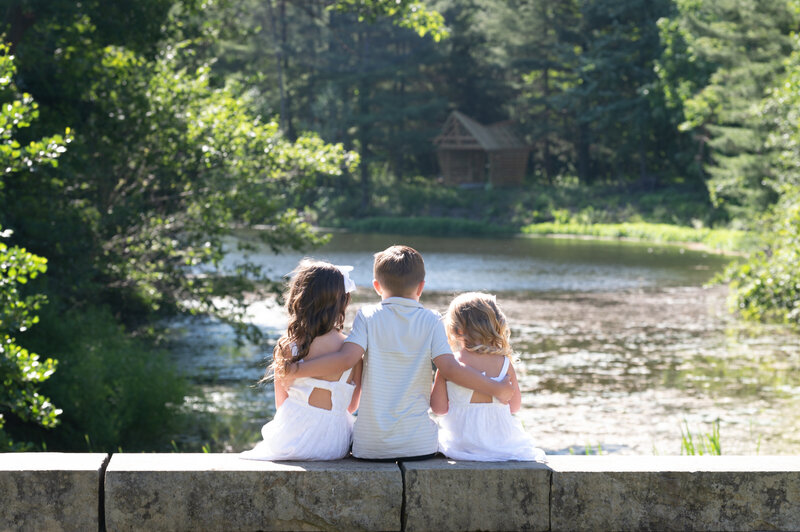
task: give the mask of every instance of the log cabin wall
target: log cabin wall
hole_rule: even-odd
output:
[[[443,126],[441,134],[434,139],[434,143],[437,147],[437,157],[445,185],[456,185],[489,183],[495,186],[517,186],[521,185],[525,175],[530,147],[517,137],[510,123],[506,122],[485,126],[457,111],[453,111]]]

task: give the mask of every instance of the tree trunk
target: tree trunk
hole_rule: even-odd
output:
[[[548,184],[553,185],[552,177],[553,171],[550,144],[550,114],[549,91],[549,68],[546,64],[543,73],[543,97],[545,108],[543,117],[544,127],[543,159],[544,169]]]
[[[360,155],[361,199],[361,212],[365,212],[369,209],[370,199],[369,156],[369,122],[367,118],[369,110],[368,92],[369,88],[366,76],[366,69],[367,58],[369,51],[369,40],[366,32],[359,32],[360,43],[359,50],[359,72],[357,106],[359,117],[359,125],[358,132]]]
[[[577,153],[578,161],[577,168],[579,180],[584,183],[591,183],[591,178],[590,174],[591,166],[590,153],[589,146],[590,148],[589,128],[588,124],[580,123],[578,125]]]
[[[274,47],[278,75],[278,79],[280,100],[280,112],[279,123],[282,131],[286,134],[287,130],[286,118],[287,120],[287,109],[284,82],[284,67],[282,46],[277,26],[275,13],[272,4],[272,0],[266,0],[267,9]]]
[[[28,29],[34,24],[36,17],[33,12],[25,12],[19,3],[14,3],[7,8],[5,15],[5,25],[8,29],[8,33],[6,39],[10,45],[10,53],[14,55],[16,47],[22,40]]]
[[[286,5],[286,0],[281,0],[279,14],[281,30],[281,50],[283,61],[282,71],[288,78],[289,66],[289,57],[287,41],[287,28]],[[284,122],[286,129],[286,136],[292,141],[296,140],[296,134],[293,123],[292,104],[292,96],[288,86],[284,88],[285,92],[283,97],[285,101],[282,105],[282,114],[285,113],[285,118]]]

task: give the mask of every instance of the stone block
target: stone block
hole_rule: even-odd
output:
[[[329,462],[271,462],[244,460],[233,454],[114,454],[107,469],[105,484],[105,508],[106,526],[108,531],[165,530],[242,531],[249,530],[399,530],[403,487],[400,470],[395,463],[367,463],[349,459]]]
[[[552,530],[800,530],[800,456],[767,457],[756,456],[554,456],[549,458],[552,469],[551,520]]]
[[[76,531],[99,530],[100,486],[103,466],[109,455],[102,454],[29,453],[0,453],[0,531]]]
[[[414,462],[401,462],[405,485],[404,517],[405,531],[435,530],[439,531],[454,530],[464,531],[473,530],[549,530],[549,518],[550,469],[544,464],[529,462],[469,462],[444,459],[434,459]]]

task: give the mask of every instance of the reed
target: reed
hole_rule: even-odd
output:
[[[722,455],[720,432],[720,420],[716,419],[713,423],[711,433],[693,434],[690,429],[687,421],[684,419],[685,432],[681,427],[681,454],[688,455],[713,455],[717,456]]]

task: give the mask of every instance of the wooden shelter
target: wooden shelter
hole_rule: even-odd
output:
[[[514,133],[511,123],[507,121],[485,126],[457,111],[453,111],[445,122],[440,135],[435,138],[433,142],[437,147],[437,158],[446,184],[480,184],[488,182],[494,185],[520,185],[525,175],[530,148]]]

